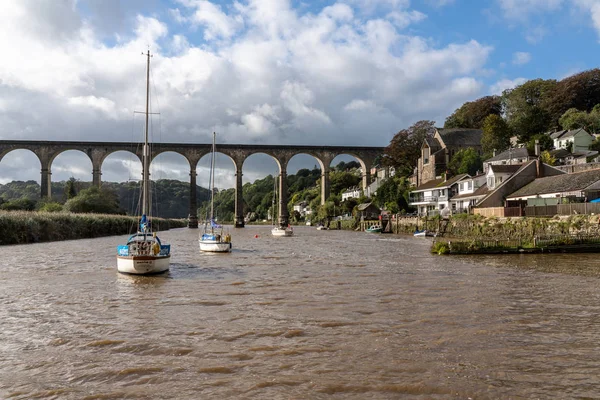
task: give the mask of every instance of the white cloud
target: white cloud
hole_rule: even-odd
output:
[[[565,0],[497,0],[506,17],[516,20],[524,21],[533,13],[545,12],[558,10],[563,4]]]
[[[0,41],[0,135],[4,139],[31,139],[129,141],[139,140],[139,115],[132,124],[133,110],[143,110],[145,91],[145,59],[139,54],[149,46],[152,52],[152,108],[159,112],[162,135],[154,136],[159,141],[208,143],[214,130],[222,143],[386,145],[394,133],[420,119],[443,119],[459,105],[480,95],[484,89],[481,77],[493,48],[472,40],[440,46],[426,38],[399,33],[401,28],[424,17],[410,9],[408,1],[381,1],[361,4],[385,10],[370,19],[354,2],[337,3],[314,13],[301,13],[287,0],[256,0],[220,7],[206,1],[179,1],[179,12],[165,10],[166,19],[192,25],[201,23],[207,40],[198,45],[194,33],[181,29],[172,32],[158,14],[132,16],[115,43],[103,41],[104,36],[79,13],[73,1],[62,9],[63,15],[53,14],[38,31],[32,30],[28,18],[37,2],[3,2],[3,12],[0,16],[0,35],[11,40]],[[188,167],[171,167],[174,174],[187,180]],[[393,11],[409,16],[407,21],[394,17]],[[59,32],[50,40],[44,37],[49,32]],[[69,179],[58,174],[53,179]],[[39,180],[39,170],[33,179]]]
[[[528,80],[522,77],[511,80],[509,79],[503,79],[498,81],[490,87],[490,94],[497,95],[501,95],[504,90],[514,88],[526,82]]]
[[[515,65],[523,65],[529,63],[531,60],[531,54],[527,52],[515,52],[513,55],[512,63]]]
[[[591,16],[592,21],[593,25],[597,32],[600,38],[600,1],[596,0],[572,0],[575,4]]]
[[[192,23],[204,26],[204,35],[205,39],[210,40],[217,38],[231,38],[241,26],[241,20],[234,17],[230,17],[218,6],[209,1],[203,0],[191,0],[187,2],[187,6],[195,8],[193,15],[189,18],[192,22]]]
[[[546,28],[542,26],[537,27],[528,28],[525,37],[527,41],[531,44],[535,44],[540,42],[546,35],[547,34],[547,30]]]
[[[410,24],[424,20],[427,16],[421,12],[414,10],[409,11],[393,11],[388,14],[387,18],[393,22],[399,29],[403,29],[410,25]]]

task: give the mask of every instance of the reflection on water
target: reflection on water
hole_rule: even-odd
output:
[[[121,237],[5,247],[0,270],[0,398],[94,399],[301,398],[389,399],[394,398],[597,398],[600,370],[598,351],[600,341],[597,256],[593,254],[557,254],[441,257],[428,254],[429,241],[417,238],[297,228],[294,237],[272,238],[267,227],[249,227],[233,231],[234,251],[229,254],[199,253],[197,231],[182,229],[161,234],[174,247],[170,272],[150,277],[117,274],[114,250]]]

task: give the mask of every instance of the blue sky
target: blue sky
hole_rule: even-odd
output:
[[[132,112],[143,108],[145,63],[140,53],[149,47],[155,55],[152,62],[153,111],[161,111],[160,132],[153,141],[208,143],[214,130],[221,142],[235,143],[387,146],[394,133],[424,118],[442,125],[446,117],[465,102],[509,88],[534,78],[559,79],[599,65],[600,0],[320,0],[312,1],[266,0],[213,1],[203,0],[5,0],[0,18],[0,51],[4,56],[0,69],[0,139],[113,140],[138,140],[139,127]],[[39,179],[39,162],[29,154],[14,151],[0,160],[0,183],[15,179]],[[84,155],[64,153],[53,163],[53,180],[76,178],[90,181],[91,169]],[[119,180],[138,171],[116,156],[103,164],[104,180]],[[164,155],[164,177],[187,180],[190,168],[174,155]],[[274,161],[258,158],[245,165],[244,179],[251,180],[272,172]],[[293,158],[291,169],[314,166],[312,159]],[[232,173],[223,169],[221,175],[225,181]]]

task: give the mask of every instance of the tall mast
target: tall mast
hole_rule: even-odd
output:
[[[211,222],[214,217],[214,176],[215,154],[215,146],[216,134],[217,133],[213,132],[213,141],[212,148],[211,167],[210,180],[211,200],[211,212],[210,216]]]
[[[145,136],[143,152],[143,175],[142,190],[143,194],[142,201],[142,215],[146,214],[149,210],[149,167],[148,163],[149,155],[148,132],[149,122],[149,80],[150,58],[150,53],[148,49],[147,54],[147,71],[146,94],[145,126]]]

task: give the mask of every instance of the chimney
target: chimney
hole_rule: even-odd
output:
[[[497,156],[496,155],[496,149],[493,149],[493,157]]]
[[[541,152],[540,151],[540,147],[539,140],[536,139],[535,141],[534,152],[535,156],[538,157],[539,157]]]

